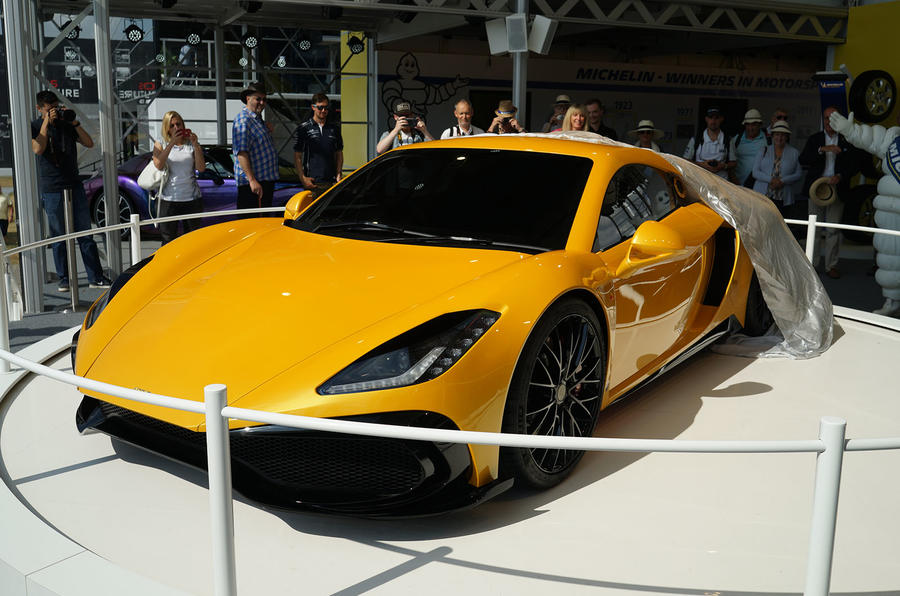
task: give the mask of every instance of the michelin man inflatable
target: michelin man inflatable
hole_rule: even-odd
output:
[[[878,125],[872,126],[854,123],[852,111],[847,119],[835,112],[830,115],[830,122],[833,129],[843,134],[850,143],[882,159],[882,170],[885,174],[879,179],[877,187],[878,194],[874,200],[875,222],[879,228],[900,231],[900,126],[895,126],[888,129]],[[875,275],[877,281],[881,287],[885,300],[884,306],[873,313],[889,316],[900,317],[900,236],[881,234],[876,234],[872,243],[877,251],[876,262],[878,269]]]

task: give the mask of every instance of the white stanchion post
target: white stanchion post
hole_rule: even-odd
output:
[[[80,305],[79,295],[78,280],[77,259],[75,253],[76,240],[72,238],[67,238],[65,242],[67,254],[67,266],[69,278],[71,305],[72,312],[77,312]],[[64,210],[64,218],[65,234],[68,235],[74,233],[74,220],[72,190],[68,188],[63,190]]]
[[[131,226],[130,231],[131,259],[131,265],[135,264],[141,260],[141,243],[140,220],[140,216],[137,214],[131,214],[130,221]]]
[[[806,254],[807,258],[810,263],[814,263],[815,249],[816,227],[817,215],[811,214],[808,218],[808,223],[806,239]]]
[[[234,538],[234,529],[229,437],[228,436],[228,419],[222,416],[222,410],[227,404],[227,390],[224,384],[211,384],[204,388],[207,451],[212,540],[214,591],[215,596],[237,596]]]
[[[825,444],[825,450],[817,455],[812,517],[804,596],[825,596],[829,594],[840,483],[845,441],[846,421],[840,418],[827,416],[820,419],[819,439]]]
[[[9,303],[8,299],[10,288],[10,280],[7,272],[8,268],[8,263],[5,254],[0,254],[0,274],[2,274],[3,282],[0,293],[0,350],[9,351]],[[6,373],[10,372],[10,363],[4,359],[0,359],[0,373]],[[6,250],[5,242],[0,239],[0,243],[2,243],[2,251]]]

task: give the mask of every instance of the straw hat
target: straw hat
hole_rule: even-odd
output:
[[[495,114],[498,116],[507,118],[515,116],[517,109],[513,104],[512,100],[503,100],[499,102],[498,108],[495,110]]]
[[[638,124],[637,128],[628,132],[629,135],[636,137],[642,132],[653,131],[653,140],[657,140],[665,136],[662,130],[655,128],[653,121],[649,120],[641,120]]]
[[[555,100],[554,105],[563,104],[572,104],[571,100],[569,96],[565,94],[561,94],[557,96]]]
[[[818,206],[825,207],[835,202],[838,198],[836,188],[830,182],[830,177],[820,177],[811,184],[809,191],[810,200]]]
[[[771,135],[778,132],[784,133],[790,135],[792,131],[787,123],[783,121],[778,121],[771,126],[769,131]]]
[[[758,109],[749,109],[745,114],[743,119],[742,124],[755,123],[762,123],[762,116]]]

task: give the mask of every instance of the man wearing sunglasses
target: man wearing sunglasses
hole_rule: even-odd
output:
[[[788,114],[786,110],[782,108],[777,108],[773,113],[771,118],[770,125],[766,129],[766,133],[768,137],[771,137],[771,128],[778,122],[788,122]]]
[[[296,132],[296,141],[294,147],[294,162],[301,182],[304,188],[311,191],[315,198],[341,179],[343,163],[343,142],[339,127],[327,121],[330,105],[327,96],[322,93],[317,93],[311,98],[312,117],[298,126]]]

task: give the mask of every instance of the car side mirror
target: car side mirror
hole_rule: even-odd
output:
[[[289,199],[286,205],[284,217],[285,221],[291,221],[297,218],[314,200],[312,192],[307,190],[296,193]]]
[[[627,254],[620,264],[617,270],[617,277],[626,278],[639,268],[681,257],[687,249],[684,240],[676,230],[658,221],[650,220],[641,224],[637,229],[630,242]]]

